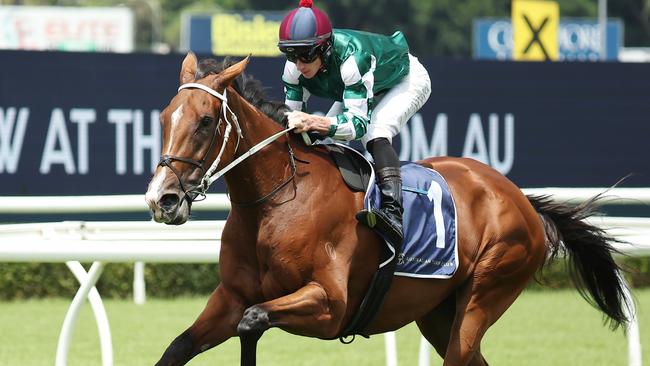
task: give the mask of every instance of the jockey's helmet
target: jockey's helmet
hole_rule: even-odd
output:
[[[313,0],[301,0],[298,8],[291,11],[285,16],[280,26],[278,47],[287,57],[288,61],[295,62],[297,58],[306,63],[312,62],[324,52],[329,46],[330,40],[332,33],[332,25],[327,15],[319,9],[313,6]]]

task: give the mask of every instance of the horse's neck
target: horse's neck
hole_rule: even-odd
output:
[[[226,182],[232,201],[242,203],[252,202],[262,197],[270,192],[276,187],[289,178],[292,172],[289,160],[289,154],[286,136],[280,138],[242,162],[225,175]],[[281,127],[233,91],[229,96],[233,112],[237,115],[242,131],[242,137],[234,157],[236,158],[247,152],[254,146],[268,137],[280,131]],[[232,138],[237,139],[234,129]]]

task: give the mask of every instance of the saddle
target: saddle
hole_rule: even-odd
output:
[[[371,177],[373,174],[373,166],[363,155],[341,145],[335,144],[324,144],[338,167],[343,179],[350,189],[359,192],[365,192],[370,182]]]
[[[358,334],[368,338],[368,335],[362,332],[374,318],[382,304],[385,296],[391,284],[397,261],[397,256],[388,250],[383,244],[381,247],[380,262],[385,265],[379,267],[373,276],[368,290],[360,306],[352,320],[338,337],[342,343],[352,343],[354,335]],[[335,144],[323,144],[329,152],[338,168],[347,186],[354,191],[365,192],[371,183],[374,169],[372,164],[362,155],[357,151],[343,145]],[[387,236],[376,226],[370,228],[383,238]],[[351,336],[352,340],[345,340]]]

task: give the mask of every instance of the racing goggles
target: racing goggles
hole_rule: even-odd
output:
[[[294,63],[298,60],[304,63],[312,63],[320,56],[320,52],[321,48],[319,44],[315,46],[292,46],[280,47],[280,51],[285,54],[288,61]]]

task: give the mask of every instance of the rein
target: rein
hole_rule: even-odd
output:
[[[237,117],[228,104],[226,88],[222,94],[205,85],[197,83],[185,83],[178,88],[179,93],[182,89],[200,89],[214,96],[222,101],[221,112],[222,116],[217,123],[209,148],[201,161],[170,155],[162,155],[158,165],[168,167],[176,176],[185,195],[183,198],[189,202],[205,200],[209,186],[226,173],[246,159],[294,129],[290,128],[284,129],[272,135],[255,145],[249,150],[218,171],[216,171],[232,130],[232,125],[228,117],[228,112],[235,124],[237,135],[237,143],[235,151],[239,148],[240,141],[243,137],[240,125]],[[172,165],[173,160],[193,165],[201,169],[204,174],[199,185],[186,190],[179,173]],[[239,203],[231,201],[232,204],[242,206],[252,206],[257,205],[267,200],[294,179],[297,170],[293,151],[288,139],[287,143],[292,171],[292,175],[269,193],[258,199],[251,202]],[[218,155],[210,167],[206,171],[204,165],[213,148],[222,120],[226,123],[223,142]]]

